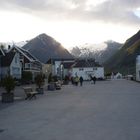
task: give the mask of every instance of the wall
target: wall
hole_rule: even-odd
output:
[[[140,54],[136,59],[136,80],[139,81],[140,81]]]
[[[17,52],[14,57],[10,66],[10,75],[11,75],[16,78],[19,79],[21,78],[21,67],[19,55]]]
[[[55,65],[54,69],[55,69],[54,75],[60,75],[60,69],[61,61],[55,61]]]
[[[74,76],[78,75],[79,77],[82,76],[84,80],[90,80],[89,74],[90,75],[91,73],[92,76],[96,76],[98,78],[104,78],[104,69],[105,68],[101,67],[92,68],[94,67],[90,67],[86,68],[73,68],[72,71],[72,76],[76,77]]]

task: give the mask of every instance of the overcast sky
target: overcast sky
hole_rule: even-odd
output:
[[[61,43],[64,47],[68,48],[86,43],[100,43],[107,40],[112,40],[117,41],[122,43],[123,42],[138,31],[140,26],[140,0],[0,0],[0,21],[1,19],[0,26],[0,42],[8,41],[12,41],[16,42],[19,41],[28,40],[42,33],[46,33],[46,34],[51,36]]]

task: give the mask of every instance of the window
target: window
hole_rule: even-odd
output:
[[[97,70],[97,67],[93,67],[93,70]]]
[[[83,68],[79,68],[79,71],[83,71],[85,69]]]
[[[25,68],[30,68],[30,63],[25,63]]]

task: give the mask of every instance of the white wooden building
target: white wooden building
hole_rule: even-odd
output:
[[[65,78],[63,77],[68,76],[69,78],[77,76],[82,76],[84,80],[90,80],[90,75],[93,76],[97,76],[95,77],[104,79],[104,67],[103,67],[96,62],[94,61],[96,60],[90,59],[86,60],[86,59],[79,60],[71,59],[50,59],[47,63],[47,64],[49,68],[50,69],[46,70],[52,73],[52,75],[56,75],[62,77],[60,78]]]
[[[69,70],[70,72],[71,65],[75,63],[75,59],[49,59],[47,62],[46,70],[45,71],[49,72],[47,73],[52,73],[52,75],[56,75],[62,78],[63,78],[67,75],[69,75]]]
[[[95,61],[95,60],[90,59],[88,60],[78,60],[74,63],[76,64],[73,64],[71,68],[71,72],[73,77],[78,76],[78,77],[82,76],[84,80],[90,80],[90,74],[93,78],[94,75],[96,78],[104,79],[104,67],[103,67],[96,62]]]
[[[136,59],[136,81],[140,81],[140,55],[138,55]]]

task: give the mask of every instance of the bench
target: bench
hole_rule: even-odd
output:
[[[30,101],[33,97],[36,98],[36,94],[39,93],[37,91],[33,91],[32,87],[23,87],[24,91],[26,95],[25,100],[29,99]]]

